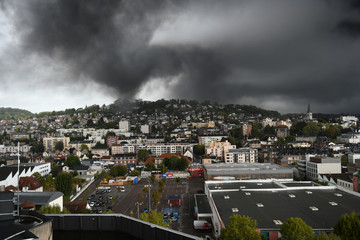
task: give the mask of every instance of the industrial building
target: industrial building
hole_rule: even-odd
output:
[[[234,214],[245,215],[257,220],[259,231],[267,236],[268,239],[275,240],[281,237],[279,232],[281,224],[291,217],[298,217],[302,219],[317,232],[322,231],[331,232],[333,227],[343,214],[355,212],[360,213],[360,194],[351,191],[341,190],[335,186],[321,186],[309,181],[305,182],[295,182],[291,180],[267,180],[252,180],[230,181],[205,181],[205,195],[196,195],[195,209],[198,209],[198,219],[211,219],[215,236],[219,236],[223,228],[230,224],[229,217]],[[201,206],[205,203],[205,207]]]
[[[293,170],[291,169],[274,164],[268,163],[241,163],[227,164],[204,164],[204,176],[206,180],[218,179],[221,178],[228,177],[239,180],[242,179],[293,179]]]

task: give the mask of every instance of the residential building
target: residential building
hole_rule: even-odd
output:
[[[149,134],[150,132],[150,126],[147,124],[143,124],[145,125],[141,125],[140,130],[141,132],[145,134]]]
[[[43,138],[44,151],[51,152],[55,151],[55,146],[57,142],[62,142],[65,149],[70,147],[70,137],[65,137],[66,136],[62,137],[47,137]]]
[[[104,156],[108,156],[109,155],[109,151],[106,147],[98,146],[99,147],[94,146],[92,149],[92,154],[97,155],[101,156],[100,157]]]
[[[276,132],[276,136],[279,137],[284,138],[288,136],[290,136],[290,131],[287,127],[283,126],[279,126],[281,127],[277,127]]]
[[[119,129],[123,132],[130,132],[130,122],[127,120],[121,120],[119,123]]]
[[[14,146],[10,146],[0,145],[0,153],[11,153],[13,154],[18,152],[18,146],[12,145]],[[31,147],[28,145],[21,145],[19,148],[20,153],[27,153],[29,152]]]
[[[113,155],[114,159],[114,161],[113,159],[115,165],[120,165],[135,164],[136,166],[137,162],[137,155],[134,153],[129,153],[127,154],[121,154]]]
[[[236,149],[236,145],[231,145],[231,143],[227,141],[225,142],[211,142],[207,148],[206,146],[205,152],[207,156],[212,157],[214,157],[223,160],[225,155],[229,150],[230,149]]]
[[[258,162],[258,151],[257,149],[249,148],[242,148],[238,149],[229,149],[227,153],[225,155],[225,163],[254,163]]]
[[[123,146],[125,145],[121,144],[113,144],[111,147],[111,154],[114,155],[118,154],[122,154],[124,153]]]
[[[227,137],[226,135],[199,135],[198,137],[198,141],[200,145],[205,145],[205,147],[209,146],[211,142],[222,142],[220,141],[224,138],[228,138]]]
[[[186,143],[158,143],[156,144],[151,144],[141,145],[137,148],[140,149],[146,149],[150,151],[152,156],[159,156],[166,153],[178,153],[182,155],[188,150],[189,150],[192,152],[194,144]]]
[[[252,129],[252,125],[250,124],[243,124],[242,127],[242,135],[245,136],[250,136],[251,134]]]
[[[337,137],[337,142],[340,143],[356,144],[360,143],[360,133],[358,132],[350,132],[352,133],[347,133],[341,134],[341,135]]]

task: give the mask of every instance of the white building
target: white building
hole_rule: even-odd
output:
[[[225,163],[243,163],[247,162],[250,163],[254,163],[258,162],[258,151],[257,149],[247,148],[242,148],[238,149],[229,149],[225,156]]]
[[[357,159],[358,161],[360,158],[360,153],[351,153],[349,154],[348,155],[348,159],[349,163],[355,164]]]
[[[310,161],[306,162],[306,176],[308,180],[316,180],[318,179],[320,174],[340,174],[341,172],[341,162],[340,158],[327,158],[314,157],[310,158]]]
[[[18,151],[18,147],[16,146],[10,146],[0,145],[0,153],[17,153]],[[19,151],[22,153],[26,153],[30,151],[30,146],[28,145],[24,145],[19,147]]]
[[[32,163],[27,163],[25,164],[20,164],[20,174],[19,178],[22,177],[29,177],[33,175],[34,173],[38,172],[41,176],[45,177],[46,176],[50,173],[51,169],[51,164],[49,163],[40,163],[36,164]],[[16,164],[12,165],[9,165],[1,167],[0,168],[0,186],[4,186],[6,187],[10,185],[17,187],[18,185],[17,179],[18,175],[18,171],[17,170],[18,168]]]
[[[130,130],[130,122],[127,120],[121,120],[119,123],[119,129],[123,132],[129,132]]]
[[[204,136],[198,136],[198,140],[200,145],[205,145],[205,147],[209,146],[211,142],[222,142],[220,141],[224,138],[227,138],[227,136],[223,135],[208,135]]]
[[[348,128],[354,125],[356,126],[356,125],[359,120],[357,117],[353,116],[342,116],[340,117],[341,125],[344,128]]]
[[[146,149],[150,151],[152,156],[159,156],[165,153],[179,153],[183,155],[187,150],[191,150],[189,151],[193,152],[193,146],[196,144],[182,143],[160,143],[156,144],[148,144],[139,146],[139,149]]]
[[[349,133],[341,134],[341,135],[337,137],[337,142],[341,143],[345,143],[354,144],[360,143],[360,133],[358,132],[351,132],[353,133]]]
[[[145,125],[141,125],[140,129],[142,133],[147,134],[151,133],[150,132],[150,126],[146,124]]]

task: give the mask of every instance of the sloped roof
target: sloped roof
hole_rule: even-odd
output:
[[[31,190],[34,190],[40,188],[42,185],[36,178],[32,177],[21,177],[19,181],[19,183],[20,189],[24,187],[28,187],[30,191]]]

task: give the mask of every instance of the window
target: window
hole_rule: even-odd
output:
[[[233,213],[238,212],[238,208],[232,208],[232,212],[235,212]]]
[[[257,206],[262,208],[263,207],[265,206],[261,203],[257,203]]]
[[[318,208],[314,206],[310,206],[309,208],[313,211],[318,211]]]

